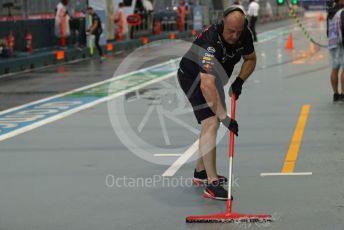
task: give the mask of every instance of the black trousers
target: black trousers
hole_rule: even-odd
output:
[[[103,52],[99,44],[99,42],[101,34],[94,34],[95,36],[95,45],[98,51],[99,55],[99,56],[103,56]]]
[[[249,22],[249,27],[253,35],[254,42],[255,41],[257,41],[257,36],[255,28],[257,20],[258,20],[258,17],[254,16],[251,16]]]

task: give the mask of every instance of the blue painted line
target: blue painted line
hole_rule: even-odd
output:
[[[91,102],[97,99],[96,97],[82,97],[78,98],[58,98],[42,103],[40,103],[29,106],[4,114],[0,116],[0,135],[3,135],[9,133],[37,122],[39,122],[51,117]]]
[[[147,83],[175,72],[179,61],[177,58],[176,60],[149,68],[127,74],[122,77],[119,77],[92,85],[89,87],[85,87],[45,100],[38,101],[12,110],[5,111],[0,113],[0,141],[12,137],[12,134],[22,130],[26,132],[25,128],[28,128],[37,124],[43,123],[50,119],[93,103],[100,101],[109,96],[126,91]],[[117,86],[109,91],[109,87],[113,85]],[[21,132],[13,136],[23,133]],[[34,127],[30,129],[37,128],[38,127]]]

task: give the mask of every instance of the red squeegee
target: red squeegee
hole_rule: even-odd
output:
[[[229,161],[228,194],[228,198],[226,204],[226,210],[224,213],[220,213],[203,216],[190,216],[186,217],[186,223],[223,223],[230,222],[228,223],[245,222],[260,222],[260,223],[273,221],[271,215],[253,214],[249,214],[233,213],[232,210],[232,199],[230,199],[232,191],[232,174],[234,150],[234,133],[230,131],[230,135],[229,142],[230,140],[229,153]],[[231,100],[231,118],[235,120],[235,116],[236,104],[235,95],[232,95]]]

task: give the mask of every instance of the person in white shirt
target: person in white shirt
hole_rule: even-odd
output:
[[[256,30],[255,29],[256,23],[258,19],[259,5],[255,0],[250,0],[250,5],[249,3],[247,14],[249,18],[249,27],[253,35],[253,39],[256,43],[258,41],[257,38]]]
[[[142,4],[144,8],[147,12],[152,12],[153,10],[153,4],[148,0],[142,0]]]

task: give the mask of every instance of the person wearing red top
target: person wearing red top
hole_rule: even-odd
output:
[[[180,0],[180,5],[178,7],[178,28],[179,32],[183,32],[184,31],[185,23],[186,16],[188,11],[188,7],[185,5],[185,1],[184,0]]]
[[[120,41],[124,39],[126,32],[127,34],[126,23],[126,16],[123,8],[124,6],[124,4],[123,3],[119,3],[118,8],[115,13],[114,18],[114,23],[116,26],[116,35],[115,33],[116,40]]]

